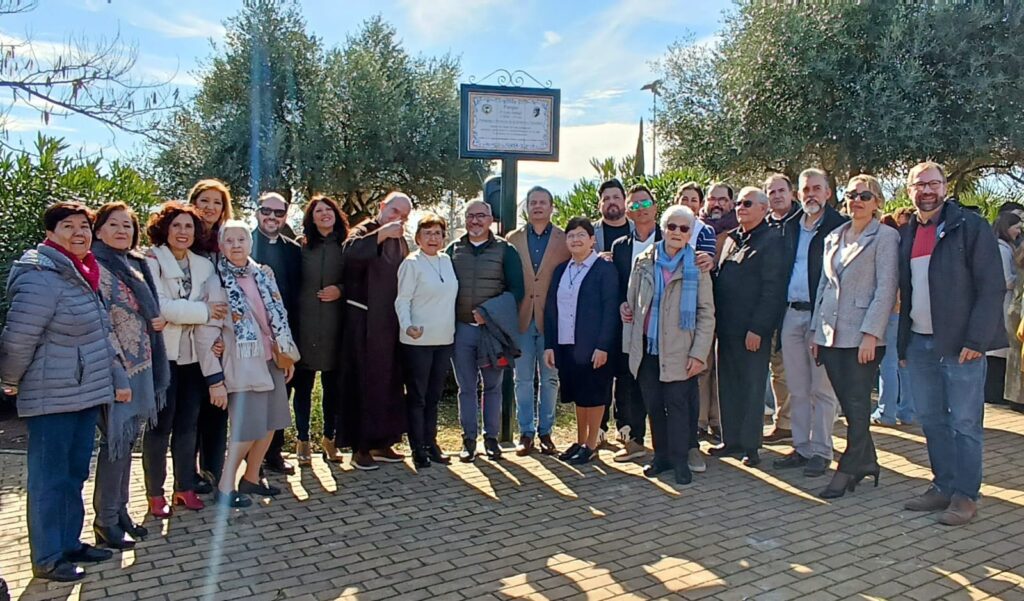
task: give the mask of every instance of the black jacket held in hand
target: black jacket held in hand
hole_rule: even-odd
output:
[[[812,307],[815,303],[817,290],[823,266],[824,240],[834,229],[846,222],[847,218],[827,204],[821,209],[823,214],[820,218],[819,226],[811,241],[808,253],[808,288],[810,296],[809,301]],[[799,242],[800,230],[803,226],[804,213],[801,211],[799,215],[786,222],[782,231],[786,256],[786,270],[784,280],[783,301],[785,301],[796,258]],[[780,314],[780,329],[782,315]]]
[[[619,312],[620,298],[618,280],[615,266],[599,258],[581,281],[574,324],[575,340],[573,347],[573,359],[580,365],[590,363],[595,350],[605,351],[611,356],[620,350],[622,324]],[[557,297],[559,284],[571,260],[555,267],[545,306],[545,348],[553,350],[558,347],[558,327],[559,315]]]
[[[714,292],[716,312],[716,331],[719,337],[743,337],[749,331],[761,336],[764,344],[768,344],[783,308],[788,281],[786,279],[787,270],[783,239],[779,231],[763,221],[746,234],[738,228],[729,232],[724,242],[714,280]]]
[[[982,353],[1008,346],[1002,307],[1006,290],[997,241],[989,224],[980,216],[964,209],[952,200],[947,200],[942,210],[940,228],[930,261],[928,278],[935,349],[943,357],[957,358],[964,347]],[[901,228],[899,267],[900,289],[900,313],[898,339],[898,357],[904,360],[911,335],[910,311],[912,302],[911,259],[913,244],[918,224],[917,219]]]

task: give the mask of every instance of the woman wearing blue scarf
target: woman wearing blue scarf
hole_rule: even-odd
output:
[[[661,219],[663,240],[640,255],[637,259],[630,277],[626,301],[632,318],[625,324],[624,341],[629,354],[630,368],[638,381],[650,421],[654,458],[643,470],[649,478],[672,468],[677,484],[689,484],[693,476],[687,462],[691,439],[697,429],[695,409],[699,402],[697,376],[704,368],[704,360],[709,354],[715,326],[712,282],[709,274],[698,269],[695,262],[695,252],[688,244],[695,220],[694,214],[688,207],[675,205],[666,210]]]

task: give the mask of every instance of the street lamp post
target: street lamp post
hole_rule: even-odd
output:
[[[660,86],[662,82],[661,78],[644,85],[641,89],[643,91],[651,90],[653,98],[652,138],[652,175],[657,175],[657,170],[656,138],[657,130],[657,99]]]

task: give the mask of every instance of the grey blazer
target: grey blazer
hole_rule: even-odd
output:
[[[896,301],[898,286],[898,253],[900,236],[896,230],[873,219],[856,242],[852,243],[845,258],[836,264],[842,238],[852,225],[850,221],[838,227],[825,238],[823,268],[819,283],[812,329],[814,342],[823,346],[839,348],[854,348],[859,346],[865,333],[877,337],[879,346],[884,346],[886,327]]]

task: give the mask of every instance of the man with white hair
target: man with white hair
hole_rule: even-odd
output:
[[[463,434],[463,448],[459,460],[467,463],[475,460],[481,403],[483,408],[484,439],[485,451],[489,459],[496,460],[503,455],[498,442],[503,394],[501,387],[504,365],[480,366],[478,362],[478,348],[481,342],[481,327],[486,321],[480,306],[508,292],[512,294],[517,304],[523,300],[525,287],[521,259],[515,248],[503,239],[496,237],[490,228],[494,221],[490,206],[481,200],[474,200],[467,204],[465,211],[466,234],[451,244],[445,252],[451,257],[459,285],[456,301],[456,327],[453,363],[459,391],[459,413]],[[476,394],[481,380],[483,384],[482,404]],[[518,323],[518,312],[511,317]]]
[[[786,263],[788,269],[786,303],[780,334],[783,359],[790,397],[789,406],[793,451],[785,457],[774,461],[773,466],[778,469],[802,468],[806,477],[817,477],[825,474],[833,458],[832,429],[839,410],[839,404],[823,365],[819,364],[810,351],[812,318],[823,262],[825,237],[847,220],[827,203],[833,195],[825,172],[814,168],[803,170],[798,179],[798,195],[803,211],[802,216],[783,225]]]
[[[783,240],[780,233],[764,221],[770,207],[768,197],[759,188],[748,187],[739,191],[736,213],[739,227],[729,232],[722,246],[714,282],[719,368],[719,397],[724,443],[712,450],[712,454],[742,456],[744,465],[752,467],[760,463],[759,450],[762,440],[763,405],[772,334],[776,328],[785,298],[785,272]]]

